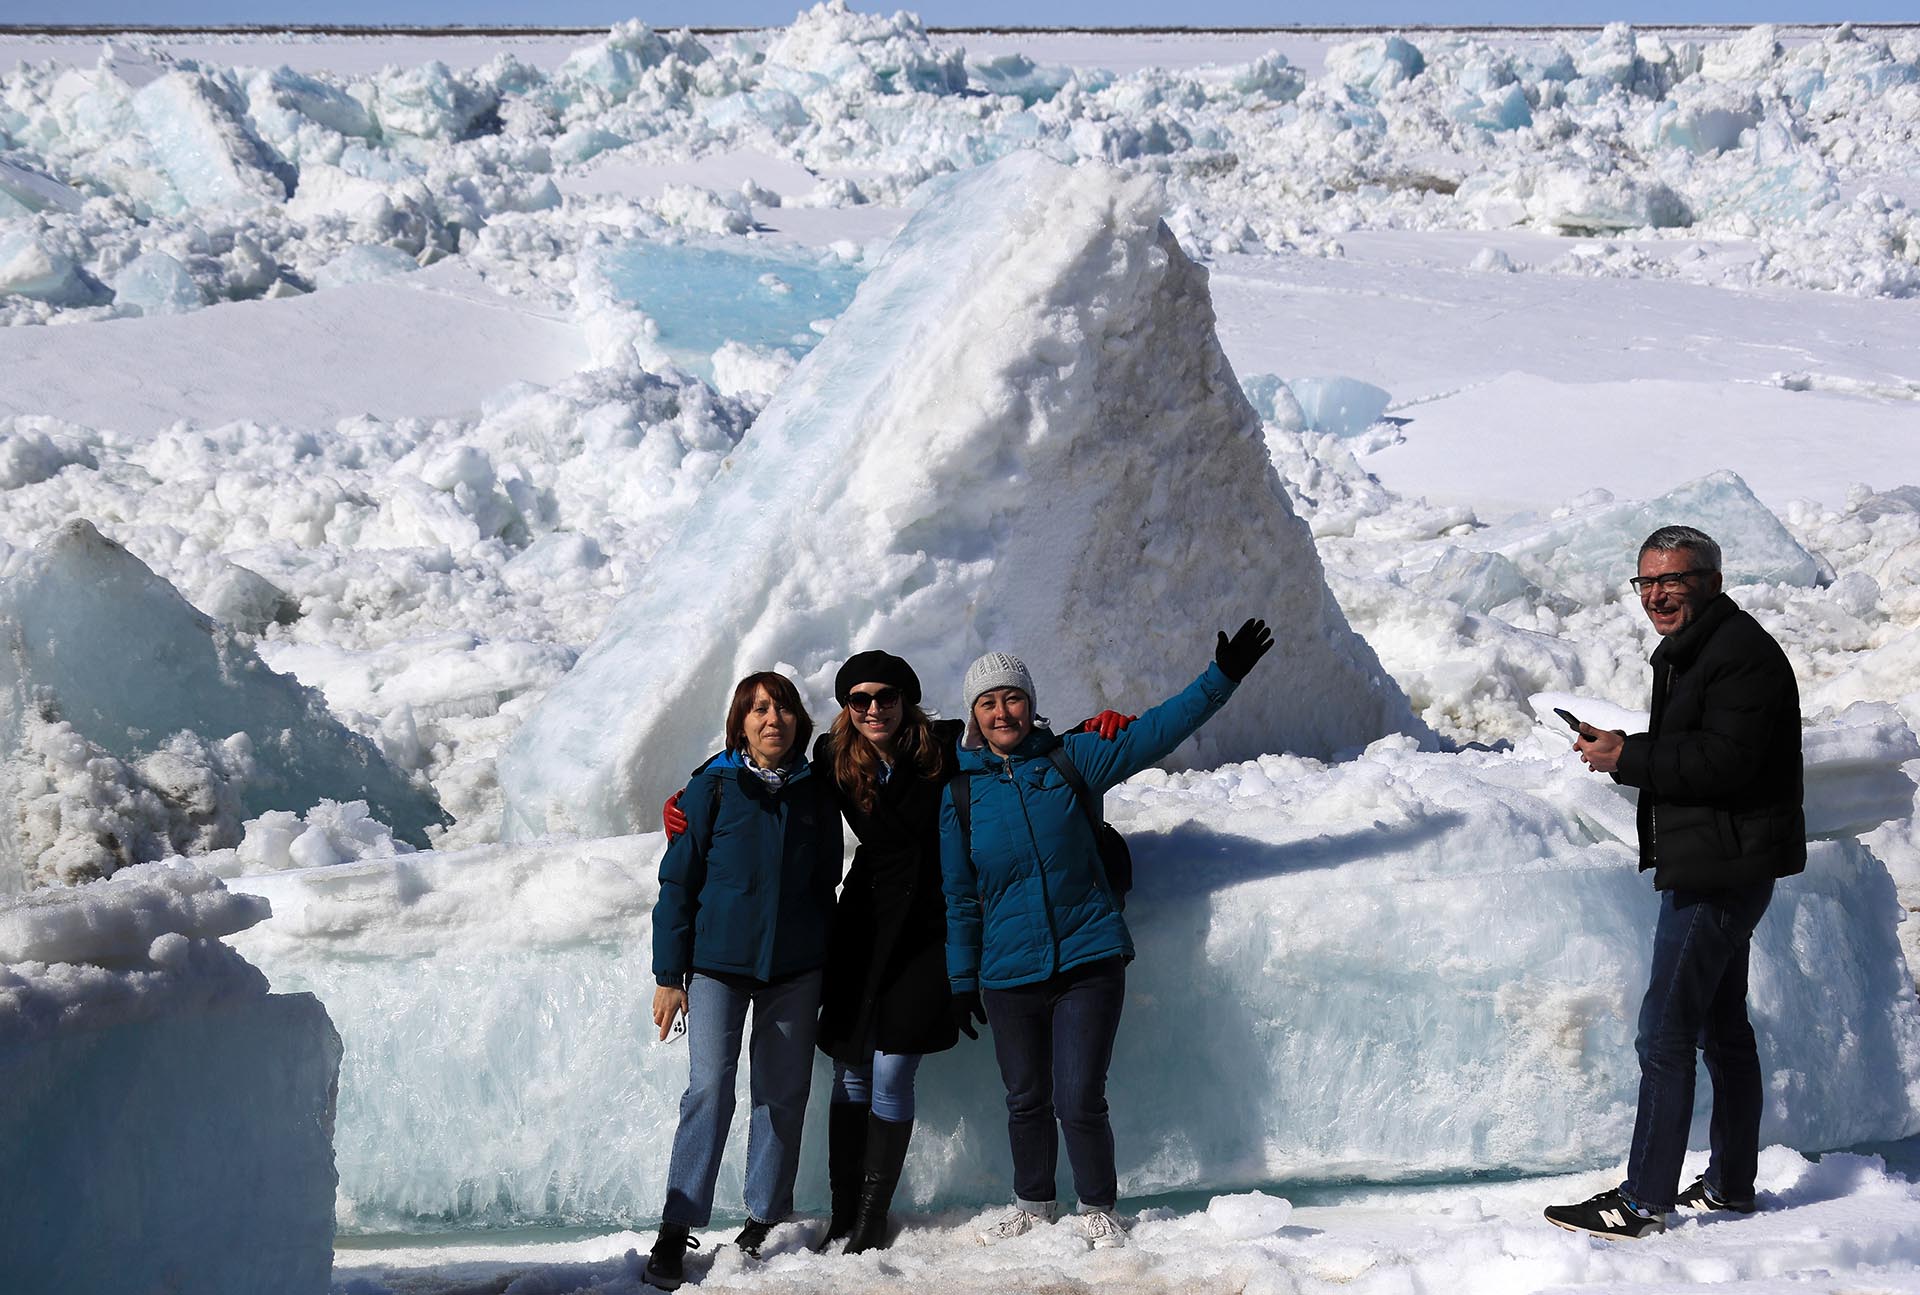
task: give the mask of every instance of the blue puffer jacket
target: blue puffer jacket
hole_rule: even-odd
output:
[[[653,912],[653,968],[658,984],[682,988],[691,970],[739,974],[766,981],[824,966],[830,920],[842,865],[842,825],[828,782],[803,760],[776,793],[735,754],[723,752],[696,769],[680,801],[689,829],[671,842],[659,868],[659,896]]]
[[[1237,686],[1214,664],[1174,698],[1144,713],[1110,742],[1089,734],[1058,735],[1036,728],[1012,755],[1003,759],[985,747],[960,752],[959,775],[948,784],[941,806],[941,859],[948,918],[947,961],[950,985],[955,994],[979,988],[1005,989],[1042,981],[1078,965],[1113,956],[1133,957],[1133,946],[1121,910],[1107,886],[1092,831],[1070,787],[1047,755],[1060,745],[1093,792],[1101,793],[1166,756],[1221,708]],[[952,797],[970,794],[970,851],[963,839]]]

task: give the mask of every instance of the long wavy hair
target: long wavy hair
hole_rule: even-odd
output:
[[[832,744],[834,777],[841,790],[862,813],[872,813],[878,800],[882,762],[876,747],[856,727],[850,709],[843,707],[832,722],[830,733]],[[931,720],[920,706],[904,702],[902,720],[894,741],[896,768],[911,767],[930,780],[945,773],[948,756],[933,733]]]

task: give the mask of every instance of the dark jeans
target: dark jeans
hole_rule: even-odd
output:
[[[1076,967],[1040,983],[1007,990],[984,990],[982,996],[1007,1097],[1016,1202],[1038,1214],[1054,1202],[1058,1141],[1055,1130],[1056,1105],[1081,1208],[1112,1210],[1117,1200],[1115,1153],[1105,1092],[1106,1079],[1125,996],[1125,963],[1118,957]]]
[[[1663,1212],[1674,1207],[1693,1112],[1697,1046],[1704,1054],[1713,1093],[1707,1181],[1722,1198],[1741,1200],[1753,1198],[1763,1093],[1755,1036],[1746,1012],[1750,942],[1771,898],[1772,880],[1724,891],[1698,892],[1671,890],[1661,893],[1649,986],[1640,1011],[1637,1045],[1643,1075],[1624,1192],[1639,1204]]]

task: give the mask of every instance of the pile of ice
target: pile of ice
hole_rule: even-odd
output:
[[[252,648],[267,665],[321,691],[335,719],[366,739],[399,775],[430,780],[437,800],[486,840],[498,827],[492,760],[527,697],[554,683],[601,628],[613,603],[735,447],[763,397],[734,401],[689,376],[647,374],[629,357],[621,368],[588,370],[555,387],[497,391],[476,417],[436,421],[353,419],[322,429],[180,425],[152,437],[87,428],[40,416],[0,420],[0,579],[19,575],[73,516],[99,518],[104,532],[219,623],[218,630],[190,629],[191,612],[179,605],[165,622],[183,633]],[[232,847],[240,824],[269,807],[303,813],[319,799],[368,800],[359,787],[329,783],[300,803],[236,805],[211,834],[176,832],[142,809],[113,831],[123,842],[139,819],[172,849]],[[78,775],[58,771],[98,757],[39,725],[35,739],[46,776],[65,786]],[[394,818],[376,802],[375,814],[406,840],[424,844],[408,811]],[[137,780],[117,774],[87,791],[125,799]],[[90,858],[102,852],[92,836],[80,843]],[[208,735],[216,746],[242,725]],[[196,768],[210,769],[212,755],[191,757]],[[229,784],[232,772],[202,779]]]
[[[325,1289],[332,1260],[334,1091],[342,1047],[322,1005],[310,995],[269,994],[266,978],[220,940],[267,918],[265,901],[227,891],[210,875],[186,864],[140,864],[100,882],[13,898],[0,912],[0,1086],[9,1096],[0,1109],[0,1244],[10,1288],[22,1290],[164,1289],[186,1280],[194,1290],[227,1295]]]
[[[969,660],[988,648],[1015,652],[1031,662],[1048,713],[1075,717],[1111,704],[1138,711],[1181,688],[1208,660],[1216,627],[1261,614],[1273,625],[1288,686],[1251,691],[1194,739],[1181,758],[1204,765],[1278,749],[1325,755],[1419,726],[1324,586],[1310,533],[1293,513],[1216,338],[1205,276],[1164,231],[1157,186],[1098,167],[1069,169],[1027,152],[953,179],[908,225],[825,341],[791,375],[756,423],[732,472],[718,476],[591,649],[526,719],[501,762],[509,837],[632,832],[718,741],[731,681],[772,661],[786,664],[819,714],[830,704],[832,675],[849,652],[879,645],[912,660],[934,699],[950,697]]]
[[[1764,25],[1732,38],[1676,39],[1624,27],[1517,42],[1441,33],[1363,37],[1334,47],[1314,78],[1275,51],[1238,66],[1127,72],[1040,66],[1019,54],[970,61],[960,44],[931,37],[912,14],[864,15],[831,0],[772,33],[704,39],[625,22],[548,73],[503,53],[465,70],[436,62],[355,75],[216,65],[137,45],[110,49],[91,67],[29,62],[0,75],[0,319],[33,323],[67,312],[168,313],[224,300],[302,292],[470,252],[490,224],[529,214],[563,232],[568,222],[556,178],[614,152],[647,162],[742,148],[802,164],[824,179],[806,199],[833,205],[903,201],[931,176],[1032,149],[1064,161],[1098,160],[1167,173],[1177,209],[1170,224],[1191,249],[1336,251],[1338,236],[1355,228],[1535,228],[1581,235],[1679,228],[1749,242],[1752,254],[1729,263],[1632,262],[1607,272],[1699,274],[1906,296],[1919,287],[1913,213],[1900,195],[1920,104],[1920,41],[1843,27],[1791,45]],[[664,225],[743,235],[754,229],[750,197],[683,188],[639,204]]]
[[[1631,1037],[1657,898],[1636,863],[1631,793],[1585,771],[1545,727],[1512,752],[1436,754],[1391,737],[1344,763],[1273,754],[1203,772],[1149,773],[1110,794],[1106,810],[1134,846],[1137,884],[1128,914],[1139,948],[1110,1084],[1124,1196],[1189,1188],[1217,1192],[1281,1181],[1386,1181],[1614,1165],[1628,1142],[1638,1080]],[[237,940],[278,986],[319,994],[353,1043],[342,1067],[338,1144],[342,1222],[363,1231],[531,1223],[628,1223],[657,1216],[686,1063],[684,1045],[651,1043],[646,925],[662,838],[652,835],[425,854],[232,881],[272,900],[276,916]],[[1920,1011],[1896,934],[1904,913],[1883,865],[1846,834],[1911,809],[1913,733],[1885,712],[1808,732],[1810,810],[1822,833],[1805,874],[1783,883],[1756,942],[1752,1004],[1768,1078],[1764,1138],[1810,1149],[1899,1137],[1920,1129]],[[919,1120],[902,1201],[912,1210],[979,1206],[1004,1199],[1008,1172],[998,1071],[984,1041],[928,1060],[919,1077]],[[807,1142],[799,1207],[824,1205],[824,1139]],[[739,1139],[720,1178],[722,1214],[739,1211]],[[829,1087],[823,1061],[816,1073],[815,1104]]]
[[[271,810],[306,810],[325,797],[363,800],[397,835],[418,846],[445,818],[433,796],[395,771],[367,740],[341,726],[314,691],[270,669],[226,627],[194,610],[167,582],[84,520],[64,525],[0,583],[0,636],[9,646],[0,668],[0,892],[105,877],[130,864],[239,844],[241,823]]]

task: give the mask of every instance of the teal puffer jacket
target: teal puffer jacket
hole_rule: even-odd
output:
[[[776,792],[731,753],[715,756],[694,772],[680,801],[689,829],[672,840],[659,868],[659,896],[653,912],[653,968],[657,983],[681,988],[692,970],[738,974],[766,981],[823,966],[835,893],[842,867],[842,825],[827,778],[802,761]]]
[[[1133,957],[1133,946],[1120,907],[1109,890],[1090,827],[1070,787],[1047,755],[1059,745],[1095,794],[1108,789],[1165,757],[1223,706],[1237,686],[1214,664],[1183,691],[1137,718],[1111,742],[1090,734],[1058,735],[1036,728],[1013,754],[1002,759],[986,747],[961,750],[958,776],[949,783],[941,805],[941,857],[948,926],[947,967],[952,992],[1009,988],[1044,981],[1061,971],[1106,957]],[[970,843],[963,838],[952,797],[970,794]]]

